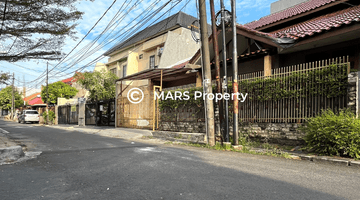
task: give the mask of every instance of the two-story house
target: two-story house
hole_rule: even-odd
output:
[[[108,62],[104,64],[98,63],[94,70],[99,70],[103,69],[108,70],[116,74],[119,78],[123,78],[133,74],[145,71],[151,69],[163,69],[182,66],[186,64],[196,52],[200,48],[199,43],[196,43],[192,36],[191,27],[196,18],[182,12],[179,12],[151,26],[146,28],[105,52],[104,56],[109,56]],[[144,78],[143,80],[129,81],[118,81],[116,94],[117,99],[116,126],[146,128],[150,128],[153,118],[153,99],[149,97],[154,85],[151,80]],[[141,88],[144,92],[146,97],[142,103],[138,104],[132,104],[127,102],[125,98],[118,98],[120,96],[125,97],[128,90],[135,87]]]

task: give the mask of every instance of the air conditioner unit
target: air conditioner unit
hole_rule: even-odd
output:
[[[158,52],[158,56],[161,56],[163,52],[164,48],[162,47],[160,48],[159,48]]]

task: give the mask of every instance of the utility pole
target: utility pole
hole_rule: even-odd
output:
[[[223,85],[224,92],[225,94],[229,92],[227,90],[228,85],[227,72],[227,59],[226,44],[226,40],[225,33],[226,35],[225,22],[225,8],[223,0],[221,0],[221,11],[222,31],[223,49],[223,66],[224,70]],[[226,142],[229,142],[229,121],[228,114],[229,116],[228,109],[228,100],[225,99],[225,130],[224,137]]]
[[[26,92],[25,79],[25,75],[23,75],[23,95],[24,99],[26,96]],[[24,107],[25,105],[25,100],[24,102]]]
[[[233,103],[233,137],[234,145],[238,145],[238,133],[239,135],[238,128],[238,117],[239,111],[238,107],[239,101],[237,97],[238,97],[238,69],[237,47],[237,43],[236,14],[236,0],[231,0],[232,14],[232,19],[231,21],[232,25],[233,41],[233,58],[232,62],[233,68],[233,84],[232,82],[233,88],[233,98],[234,96]]]
[[[11,111],[11,115],[10,119],[13,119],[14,113],[15,102],[14,101],[14,82],[15,76],[13,71],[13,73],[12,80],[13,78],[12,83],[12,98]]]
[[[48,61],[47,64],[47,74],[46,83],[47,93],[46,108],[47,115],[46,116],[47,120],[46,118],[47,124],[49,121],[49,112],[48,107],[49,101],[49,97],[48,90],[49,92],[48,83]]]
[[[203,72],[204,70],[204,81],[203,83],[204,91],[208,94],[212,94],[211,75],[210,58],[209,45],[208,38],[206,10],[206,7],[205,0],[199,0],[200,24],[201,38],[202,46]],[[211,147],[215,145],[214,114],[213,100],[208,99],[210,98],[205,97],[206,111],[206,119],[208,135],[208,143]]]
[[[218,39],[215,15],[214,0],[210,0],[211,19],[212,27],[213,42],[215,58],[216,79],[217,91],[217,93],[222,93],[222,87],[220,79],[220,68],[218,40]],[[220,125],[221,128],[224,127],[223,105],[223,100],[219,101],[218,100],[219,117]]]

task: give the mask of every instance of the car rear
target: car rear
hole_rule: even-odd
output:
[[[25,110],[24,121],[27,122],[32,122],[39,123],[39,113],[35,110],[27,110],[26,112]]]

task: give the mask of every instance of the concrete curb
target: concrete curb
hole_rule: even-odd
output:
[[[23,151],[21,146],[13,146],[5,148],[0,148],[0,163],[5,162],[12,162],[17,160],[25,155]]]
[[[5,130],[0,128],[0,142],[5,143],[0,145],[1,146],[0,151],[0,164],[6,162],[12,162],[17,160],[25,155],[22,149],[22,147],[17,145],[13,142],[7,138],[6,134],[9,134],[9,132]]]
[[[203,133],[193,133],[177,132],[159,131],[152,131],[152,137],[159,139],[173,141],[187,143],[205,143],[205,134]]]

